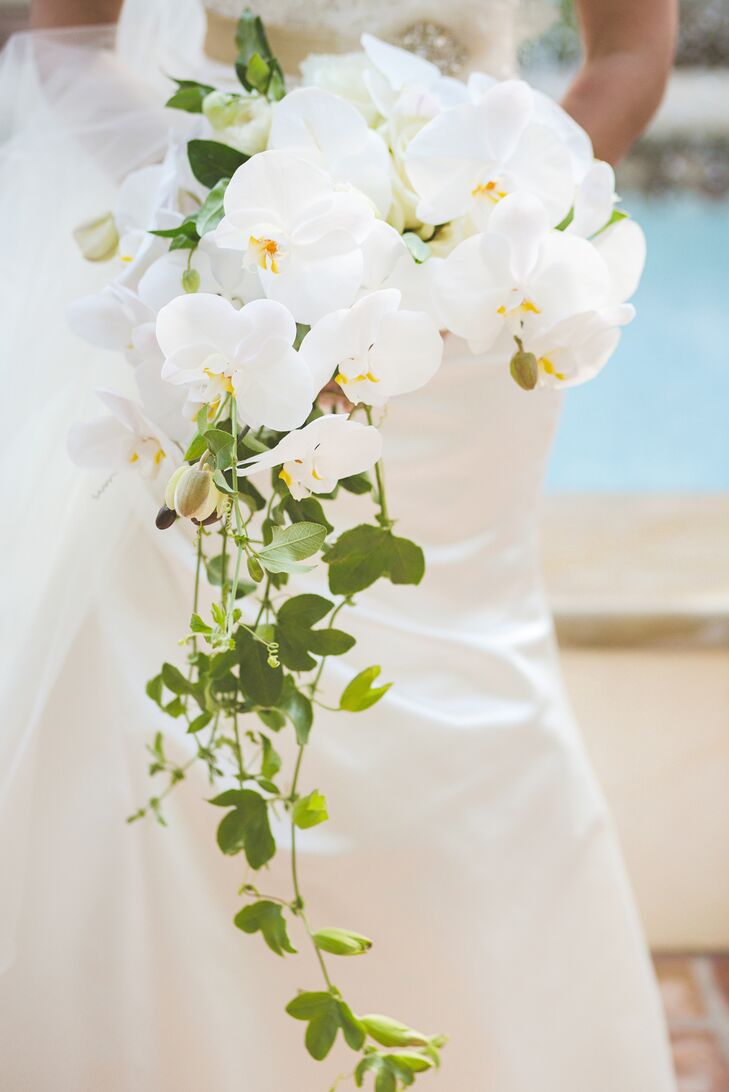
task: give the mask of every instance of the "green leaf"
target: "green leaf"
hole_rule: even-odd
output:
[[[206,96],[215,89],[210,86],[190,80],[182,80],[172,77],[178,86],[177,91],[166,101],[165,106],[182,110],[193,113],[202,113],[202,104]]]
[[[174,239],[181,236],[197,242],[199,239],[194,216],[188,216],[178,225],[174,227],[166,229],[150,229],[148,233],[161,238],[167,238]]]
[[[333,604],[329,599],[315,595],[300,595],[289,600],[280,608],[277,619],[276,637],[280,645],[280,659],[292,671],[307,671],[315,667],[316,662],[310,653],[321,656],[340,655],[345,653],[355,645],[355,639],[343,631],[327,627],[316,630],[310,628],[332,610]]]
[[[259,552],[259,559],[265,568],[267,562],[295,562],[309,557],[318,552],[323,543],[326,536],[326,528],[308,521],[295,524],[284,529],[274,528],[272,542]]]
[[[278,612],[278,620],[282,625],[293,624],[310,628],[327,615],[333,607],[333,602],[325,597],[313,594],[302,594],[289,599],[282,604]]]
[[[191,721],[187,730],[188,734],[194,734],[205,728],[209,724],[212,719],[212,715],[209,711],[204,711]]]
[[[286,1011],[296,1019],[308,1021],[305,1039],[306,1048],[312,1057],[320,1061],[327,1056],[332,1047],[341,1024],[341,1017],[338,1002],[331,994],[322,992],[301,994],[287,1005]]]
[[[192,633],[207,635],[211,634],[213,631],[211,626],[204,622],[202,618],[197,614],[193,613],[190,622],[190,629]]]
[[[224,197],[230,179],[223,176],[210,191],[196,216],[196,225],[198,233],[201,237],[215,229],[224,216]]]
[[[562,221],[557,225],[556,224],[555,230],[564,231],[571,223],[574,218],[574,208],[571,208],[566,215]]]
[[[184,455],[184,461],[192,463],[198,461],[207,449],[207,445],[202,435],[198,433],[193,438]]]
[[[207,429],[204,435],[208,448],[215,457],[217,468],[223,470],[230,468],[235,463],[235,442],[231,433],[219,428]]]
[[[339,479],[339,485],[349,492],[358,495],[364,494],[372,490],[372,482],[368,474],[364,473],[359,474]]]
[[[236,72],[240,81],[247,90],[255,90],[274,100],[282,98],[285,93],[285,82],[281,68],[271,50],[261,18],[247,9],[237,24],[236,35],[236,44],[238,48],[238,55],[236,63]]]
[[[360,934],[347,930],[336,928],[326,928],[313,933],[314,942],[319,949],[334,955],[351,956],[364,954],[372,948],[372,940]]]
[[[364,711],[372,706],[382,698],[392,685],[391,683],[375,688],[371,685],[375,679],[379,677],[382,669],[378,666],[372,666],[365,669],[355,676],[344,689],[340,699],[340,708],[347,711],[354,712]]]
[[[342,534],[334,544],[326,548],[323,555],[324,561],[329,564],[329,587],[334,594],[350,595],[369,586],[380,577],[389,577],[394,584],[418,584],[422,578],[425,570],[424,556],[420,547],[408,540],[394,536],[390,530],[365,524],[354,528]]]
[[[236,635],[236,647],[238,658],[241,687],[246,697],[254,704],[269,707],[276,705],[283,687],[283,673],[280,668],[271,668],[268,664],[268,653],[266,645],[255,639],[246,629],[239,629]]]
[[[297,523],[309,521],[325,527],[328,535],[335,529],[327,519],[321,502],[314,497],[306,497],[298,501],[288,492],[283,501],[283,507],[292,523]]]
[[[302,829],[308,829],[326,821],[329,817],[325,798],[317,789],[296,801],[293,810],[293,821],[296,826]]]
[[[235,496],[235,490],[231,488],[222,470],[216,469],[213,473],[213,481],[217,488],[226,495]]]
[[[612,213],[606,224],[590,237],[594,239],[614,224],[623,220],[629,218],[629,214],[619,209],[613,209]]]
[[[422,579],[425,571],[425,562],[422,549],[410,540],[390,535],[390,544],[389,578],[393,584],[405,584],[418,585]]]
[[[313,708],[310,699],[300,692],[295,686],[291,677],[287,675],[279,706],[286,714],[294,727],[297,741],[301,745],[305,745],[308,741],[309,736],[313,721]]]
[[[217,833],[218,845],[224,854],[233,855],[243,851],[251,867],[258,870],[275,855],[276,845],[270,829],[267,806],[263,797],[254,790],[231,790],[237,792],[237,802],[234,810],[228,812],[219,825]],[[217,797],[214,803],[220,802]]]
[[[334,594],[349,595],[367,588],[379,578],[387,574],[390,557],[390,533],[384,529],[365,524],[344,532],[333,545],[326,548],[322,559],[329,564],[329,587]]]
[[[270,730],[278,732],[283,728],[286,722],[285,716],[277,709],[260,709],[256,712],[259,718]]]
[[[343,655],[353,647],[356,642],[354,637],[341,630],[330,628],[324,628],[310,631],[308,641],[308,647],[315,655],[324,656],[330,656]]]
[[[207,140],[195,139],[188,142],[187,148],[190,165],[194,177],[205,186],[212,190],[222,179],[230,179],[236,171],[249,157],[230,146],[214,140]]]
[[[260,931],[268,947],[275,953],[281,956],[286,952],[294,954],[296,950],[292,945],[288,936],[285,919],[282,908],[279,904],[266,900],[260,900],[242,909],[234,918],[234,924],[245,933],[252,934]]]
[[[338,1005],[340,1021],[345,1040],[352,1050],[359,1051],[363,1046],[366,1036],[363,1026],[359,1020],[344,1001],[339,1000]]]
[[[194,686],[182,674],[177,667],[169,663],[164,663],[162,667],[161,674],[162,681],[167,689],[177,695],[186,695],[194,693]]]
[[[276,751],[267,736],[261,736],[263,750],[261,764],[261,772],[264,778],[268,780],[274,777],[280,771],[282,764],[281,756]]]
[[[163,689],[163,684],[162,675],[159,674],[147,682],[145,689],[147,696],[159,706],[162,707]]]

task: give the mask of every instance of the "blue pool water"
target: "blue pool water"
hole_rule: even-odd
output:
[[[608,365],[594,381],[566,392],[564,413],[549,469],[547,488],[552,492],[581,491],[616,492],[729,490],[729,204],[684,196],[660,199],[624,195],[624,205],[644,227],[648,241],[648,264],[634,301],[639,315],[623,333],[621,344]]]

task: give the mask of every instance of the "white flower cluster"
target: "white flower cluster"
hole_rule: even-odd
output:
[[[189,247],[185,244],[184,225],[209,196],[188,166],[184,147],[172,146],[163,164],[139,169],[122,183],[115,212],[78,230],[79,244],[94,261],[113,253],[119,274],[100,294],[75,302],[69,316],[76,331],[94,344],[125,352],[137,380],[139,404],[105,391],[103,397],[111,416],[75,426],[69,443],[73,457],[83,465],[171,472],[183,457],[202,406],[214,416],[233,394],[239,425],[285,433],[277,446],[241,465],[241,474],[278,466],[294,497],[331,490],[339,478],[370,469],[381,453],[379,432],[344,415],[306,424],[320,388],[333,381],[353,404],[377,407],[428,382],[441,365],[443,330],[464,338],[486,367],[509,367],[522,387],[572,385],[593,377],[609,358],[634,310],[627,302],[640,279],[645,247],[639,226],[617,211],[613,171],[594,159],[589,138],[556,104],[517,79],[499,82],[479,73],[462,82],[442,76],[432,63],[365,35],[359,55],[309,58],[302,67],[304,85],[273,104],[254,93],[232,95],[210,90],[200,108],[206,135],[247,156],[227,184],[221,209]]]

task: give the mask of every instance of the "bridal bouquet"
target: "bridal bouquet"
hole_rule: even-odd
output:
[[[182,766],[168,756],[161,732],[151,743],[151,773],[165,784],[131,819],[152,813],[163,823],[162,801],[198,762],[216,786],[210,803],[222,813],[216,837],[222,853],[246,859],[235,925],[284,958],[296,953],[290,932],[295,922],[316,953],[323,983],[290,999],[286,1012],[306,1024],[305,1046],[314,1059],[325,1059],[339,1035],[357,1056],[352,1075],[358,1088],[372,1075],[376,1092],[396,1092],[439,1064],[444,1039],[378,1013],[356,1014],[336,986],[332,961],[367,954],[373,941],[348,927],[315,925],[303,894],[297,846],[307,830],[329,819],[322,789],[305,784],[302,762],[322,700],[321,680],[328,657],[346,655],[356,641],[339,623],[359,593],[380,579],[416,586],[424,576],[423,550],[396,530],[385,492],[380,425],[389,402],[425,385],[441,367],[444,331],[465,339],[483,367],[508,371],[522,390],[573,385],[594,376],[609,358],[634,310],[627,302],[640,276],[644,248],[640,229],[617,208],[612,169],[594,159],[588,137],[557,105],[522,82],[473,74],[467,84],[442,76],[430,62],[365,35],[362,54],[306,59],[302,85],[289,92],[259,19],[247,12],[237,28],[239,88],[229,91],[181,78],[167,105],[190,114],[190,140],[171,142],[163,161],[134,171],[121,183],[115,210],[78,228],[77,241],[87,259],[113,262],[115,275],[100,293],[71,305],[70,322],[88,341],[126,354],[135,394],[99,391],[106,415],[72,427],[68,447],[78,464],[110,473],[141,472],[159,491],[159,530],[180,523],[190,529],[196,560],[184,664],[166,662],[147,685],[148,696],[190,739],[192,757]],[[383,698],[389,687],[375,664],[351,678],[335,706],[344,715],[364,712]],[[267,891],[265,868],[278,851],[273,830],[286,817],[291,890]],[[329,594],[289,593],[289,584],[318,562],[326,567]],[[362,509],[361,522],[342,530],[340,497],[346,491]],[[276,738],[295,739],[293,769],[286,769]]]

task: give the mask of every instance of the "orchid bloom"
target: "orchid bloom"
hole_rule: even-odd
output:
[[[156,334],[165,359],[162,375],[171,384],[189,386],[191,399],[204,403],[215,402],[229,394],[236,396],[238,419],[253,428],[265,426],[281,432],[296,428],[307,418],[316,392],[308,366],[292,346],[296,336],[296,324],[290,312],[281,304],[271,300],[255,300],[238,310],[228,301],[216,295],[200,293],[176,298],[162,309],[157,317]]]
[[[575,182],[570,153],[554,129],[535,119],[533,94],[527,84],[518,80],[509,80],[492,85],[477,103],[465,103],[443,111],[424,127],[410,143],[406,157],[407,174],[420,199],[417,211],[422,222],[438,224],[469,214],[483,224],[501,199],[518,191],[537,197],[545,207],[550,225],[556,225],[566,216],[572,204]]]
[[[446,107],[468,100],[465,86],[458,80],[443,76],[436,65],[412,52],[398,47],[365,33],[361,38],[361,45],[371,66],[364,72],[364,81],[382,117],[389,120],[395,113],[424,117],[433,117]]]
[[[426,384],[439,368],[442,359],[443,343],[436,324],[428,314],[400,309],[401,293],[395,290],[381,290],[364,297],[350,309],[335,312],[320,320],[305,337],[300,350],[309,364],[317,386],[323,386],[333,377],[351,403],[382,406],[393,396],[418,389]]]
[[[580,384],[595,377],[603,367],[616,348],[620,337],[620,327],[630,322],[636,313],[630,303],[612,307],[579,313],[562,320],[547,328],[540,327],[538,320],[523,331],[523,347],[536,357],[538,370],[538,385],[543,386],[566,387]]]
[[[150,348],[149,335],[153,328],[155,313],[136,293],[118,282],[107,285],[98,293],[72,301],[67,308],[68,324],[75,334],[91,344],[103,348],[123,352],[131,364],[138,363]]]
[[[391,201],[388,150],[382,138],[370,129],[362,116],[356,108],[337,96],[315,88],[301,88],[291,92],[274,106],[268,148],[288,151],[328,171],[335,183],[353,187],[368,196],[383,217],[387,214]]]
[[[151,422],[134,402],[112,391],[102,390],[95,392],[111,413],[91,421],[77,423],[70,429],[67,442],[69,454],[73,462],[82,468],[115,471],[127,469],[139,469],[145,477],[155,478],[162,466],[176,465],[179,459],[176,448],[160,429]]]
[[[596,247],[586,240],[550,228],[546,210],[536,198],[523,194],[504,198],[493,211],[487,232],[465,240],[443,262],[437,271],[442,313],[449,329],[467,339],[473,351],[482,352],[492,347],[503,334],[509,339],[519,333],[529,316],[543,316],[542,321],[550,324],[574,314],[613,303],[610,271]]]
[[[579,185],[575,197],[571,221],[566,228],[566,232],[586,238],[593,236],[607,226],[613,213],[616,200],[614,171],[608,163],[601,161],[595,161],[586,172]]]
[[[289,433],[274,448],[254,456],[239,466],[238,473],[243,476],[249,476],[263,470],[281,466],[279,477],[285,482],[294,498],[299,500],[313,493],[330,493],[339,480],[371,469],[382,454],[382,436],[376,428],[349,419],[346,414],[331,414],[317,418],[303,428]]]
[[[328,174],[312,164],[283,151],[273,150],[257,154],[237,169],[225,193],[225,216],[211,236],[215,245],[243,252],[243,267],[257,272],[265,296],[286,305],[298,323],[311,324],[333,309],[351,305],[362,282],[363,270],[362,246],[372,228],[374,217],[372,205],[362,194],[337,190]]]

